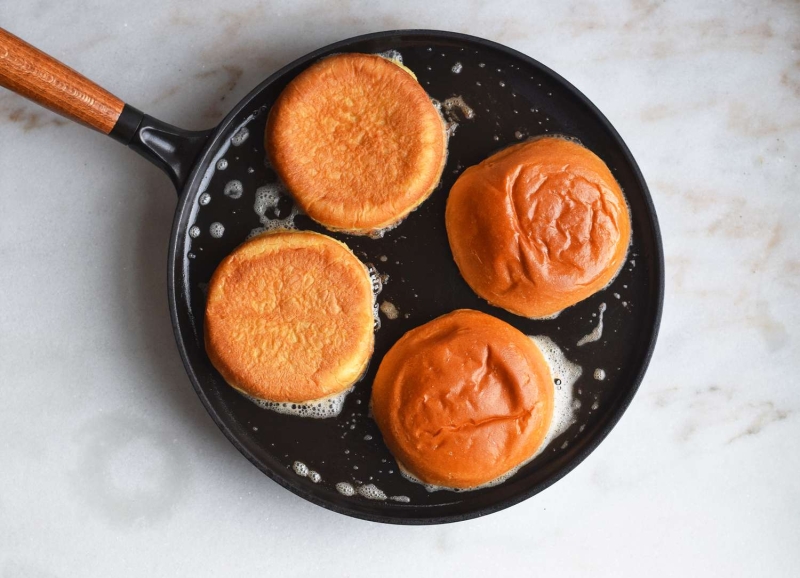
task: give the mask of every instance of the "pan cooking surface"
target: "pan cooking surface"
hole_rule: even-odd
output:
[[[330,47],[326,53],[399,51],[406,66],[413,70],[431,97],[440,101],[459,95],[475,114],[470,120],[460,113],[441,184],[424,204],[395,229],[378,239],[330,233],[301,214],[293,220],[297,228],[323,232],[347,243],[364,262],[372,264],[387,279],[376,301],[392,303],[400,313],[395,320],[382,315],[369,371],[349,395],[338,418],[318,420],[283,415],[260,408],[226,385],[205,356],[202,337],[206,285],[218,263],[262,224],[255,209],[257,189],[278,182],[275,174],[265,163],[263,136],[268,108],[289,80],[324,52],[285,71],[279,79],[253,93],[226,122],[226,126],[202,160],[198,175],[185,192],[175,245],[177,323],[187,368],[204,403],[225,433],[250,460],[284,486],[318,504],[354,516],[386,522],[429,523],[459,520],[488,513],[520,501],[554,482],[587,455],[606,434],[630,401],[649,358],[658,324],[663,276],[657,225],[643,181],[622,143],[601,115],[571,87],[539,65],[498,46],[455,35],[399,34],[370,36]],[[403,478],[368,411],[371,383],[384,354],[406,331],[460,307],[486,311],[528,334],[549,336],[583,372],[573,388],[577,420],[539,456],[503,485],[471,492],[430,491]],[[459,174],[467,167],[520,140],[552,133],[576,138],[606,161],[625,191],[632,213],[633,240],[624,269],[609,287],[551,320],[530,321],[489,305],[474,294],[460,276],[448,246],[444,222],[447,193]],[[356,487],[372,484],[388,496],[407,496],[408,502],[343,496],[335,487],[343,482]],[[597,326],[601,304],[605,304],[602,338],[578,347],[577,342]],[[265,214],[279,219],[290,214],[292,204],[288,196]],[[295,473],[293,463],[298,461],[321,475],[319,483]]]

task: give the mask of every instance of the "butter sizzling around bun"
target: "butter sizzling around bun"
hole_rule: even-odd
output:
[[[439,182],[446,158],[446,133],[440,115],[412,73],[397,63],[377,55],[361,54],[340,54],[322,59],[301,73],[287,85],[271,109],[265,134],[265,144],[270,162],[298,204],[308,216],[330,229],[359,234],[369,234],[394,225],[425,200]]]
[[[522,316],[536,318],[550,316],[586,298],[606,286],[616,275],[624,262],[631,235],[630,217],[622,191],[605,163],[591,151],[572,141],[553,137],[534,140],[510,147],[467,169],[450,190],[446,211],[447,233],[454,258],[464,279],[477,294],[492,304]]]
[[[424,483],[450,488],[469,489],[497,480],[531,458],[538,450],[549,428],[553,413],[553,385],[549,368],[542,354],[531,339],[501,320],[474,310],[456,310],[408,332],[394,345],[381,362],[372,389],[372,412],[387,445],[401,466]]]
[[[280,231],[260,235],[244,243],[223,260],[213,275],[209,285],[205,317],[205,336],[206,350],[213,364],[231,386],[253,397],[274,402],[304,402],[328,397],[348,390],[363,373],[373,350],[374,336],[373,297],[371,281],[367,269],[344,244],[326,236],[306,231]]]

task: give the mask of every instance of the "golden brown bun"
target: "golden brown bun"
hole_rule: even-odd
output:
[[[501,320],[473,310],[456,310],[408,332],[394,345],[381,362],[372,390],[372,412],[387,445],[400,464],[423,482],[453,488],[472,488],[497,479],[534,455],[547,433],[553,415],[553,385],[549,368],[543,356],[531,339]]]
[[[223,260],[213,275],[209,285],[205,318],[205,336],[206,350],[213,364],[231,386],[259,399],[282,402],[302,402],[323,398],[346,390],[361,376],[372,353],[374,338],[373,296],[371,282],[367,269],[344,244],[326,236],[306,231],[281,231],[260,235],[244,243]]]
[[[425,200],[438,183],[446,160],[446,136],[443,123],[429,97],[413,75],[386,58],[365,54],[339,54],[319,61],[297,76],[282,92],[271,109],[265,134],[265,145],[270,161],[298,204],[307,215],[328,228],[358,234],[368,234],[396,223]]]
[[[490,303],[522,316],[534,318],[552,315],[586,298],[606,286],[615,276],[624,262],[631,234],[629,213],[622,191],[608,168],[600,158],[579,144],[560,138],[542,138],[510,147],[467,169],[450,190],[446,211],[446,227],[453,255],[463,277],[475,292]]]

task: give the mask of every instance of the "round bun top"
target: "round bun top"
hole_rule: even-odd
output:
[[[425,483],[452,488],[472,488],[497,480],[533,456],[539,448],[551,423],[553,411],[553,385],[550,370],[542,354],[531,339],[501,320],[473,310],[456,310],[408,332],[394,345],[381,362],[372,389],[372,411],[387,445],[403,468]]]
[[[585,147],[565,138],[541,138],[512,146],[467,169],[451,188],[446,211],[447,232],[454,258],[465,280],[476,293],[490,303],[522,316],[533,318],[550,316],[586,298],[606,286],[616,275],[624,262],[631,235],[630,216],[622,191],[605,163]]]

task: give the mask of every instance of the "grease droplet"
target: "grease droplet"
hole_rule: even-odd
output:
[[[243,192],[243,186],[240,180],[231,180],[225,185],[224,190],[224,195],[230,198],[234,199],[238,199],[242,196]]]

